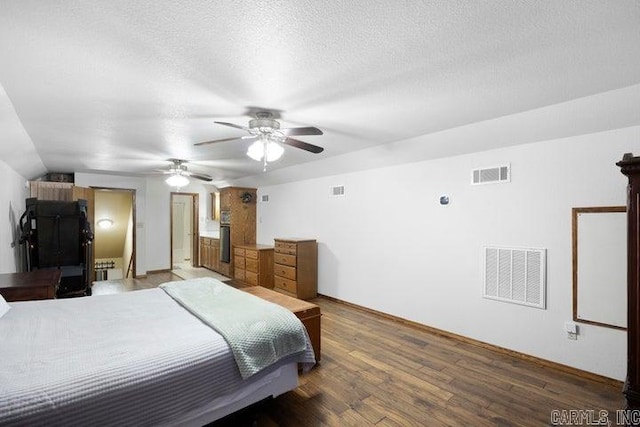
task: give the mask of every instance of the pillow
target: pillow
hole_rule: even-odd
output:
[[[8,312],[11,307],[9,305],[2,296],[1,294],[0,296],[0,318],[5,314]]]

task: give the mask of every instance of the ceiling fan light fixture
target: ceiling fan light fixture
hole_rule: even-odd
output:
[[[276,142],[271,141],[266,144],[266,161],[270,162],[278,160],[284,153],[284,149],[281,145]]]
[[[275,118],[273,113],[269,111],[258,111],[254,113],[255,118],[249,121],[249,127],[247,127],[231,123],[216,121],[214,123],[225,126],[243,130],[249,133],[249,135],[238,137],[220,139],[202,142],[193,144],[197,146],[235,140],[253,139],[257,140],[248,148],[246,155],[256,161],[262,161],[266,172],[267,163],[278,160],[282,155],[284,151],[283,144],[298,148],[315,154],[323,152],[323,148],[291,137],[293,136],[316,135],[324,135],[321,129],[311,126],[287,128],[281,129],[280,124]]]
[[[274,141],[271,141],[265,138],[261,138],[252,144],[247,151],[247,155],[254,160],[258,161],[271,162],[278,160],[284,154],[284,148],[278,143]]]
[[[249,147],[246,154],[249,157],[256,161],[260,161],[263,159],[264,155],[264,143],[262,139],[259,139],[251,145]]]
[[[165,182],[170,186],[178,188],[186,186],[190,183],[190,180],[185,176],[181,174],[173,174],[166,179]]]

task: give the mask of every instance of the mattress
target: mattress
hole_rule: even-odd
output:
[[[36,301],[13,303],[10,311],[0,319],[0,425],[169,425],[207,406],[221,396],[234,394],[243,388],[262,381],[283,366],[309,357],[310,344],[306,351],[283,360],[246,380],[242,379],[229,347],[223,337],[184,309],[160,289],[147,289],[128,293],[72,299]]]

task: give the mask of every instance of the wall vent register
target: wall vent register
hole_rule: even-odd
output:
[[[332,186],[330,190],[330,196],[333,197],[338,197],[345,196],[345,189],[344,185],[340,185],[338,186]]]
[[[546,305],[546,249],[527,249],[485,246],[483,250],[484,266],[484,282],[483,297],[496,300],[545,309]]]
[[[495,183],[503,183],[510,182],[510,165],[504,165],[502,166],[492,167],[490,168],[476,169],[472,171],[472,185],[486,184]]]

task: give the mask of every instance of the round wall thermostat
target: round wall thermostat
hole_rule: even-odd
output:
[[[449,196],[447,195],[442,195],[439,200],[441,205],[448,205],[450,201]]]

